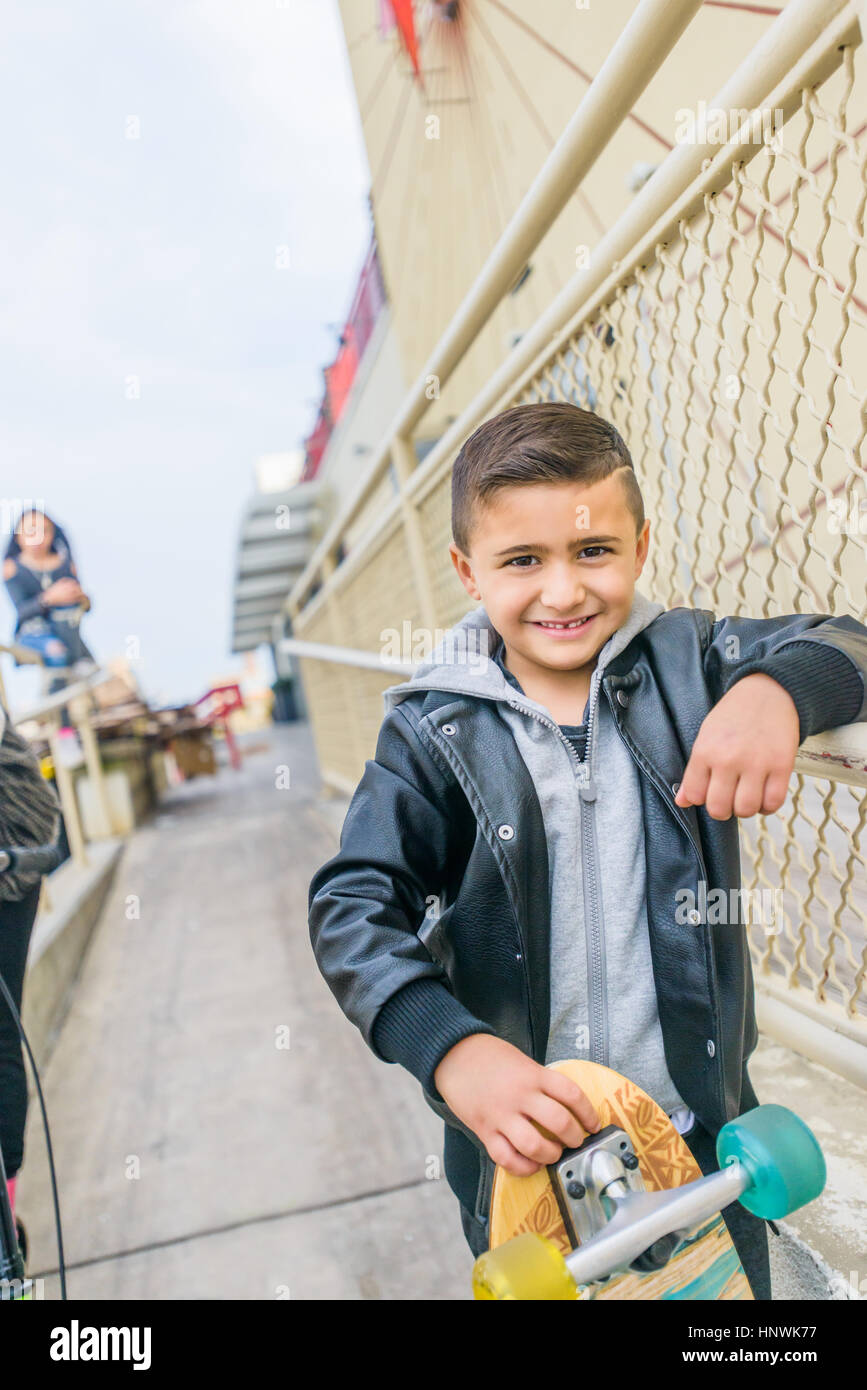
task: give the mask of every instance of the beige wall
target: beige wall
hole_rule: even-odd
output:
[[[406,380],[414,380],[588,88],[635,9],[635,0],[590,0],[588,9],[579,9],[573,0],[461,0],[457,24],[442,22],[429,2],[415,5],[426,91],[420,90],[395,29],[385,40],[379,36],[374,0],[339,0],[370,167],[372,202],[384,276],[392,307],[397,347]],[[592,247],[634,196],[625,180],[637,161],[660,162],[675,139],[678,110],[712,98],[773,20],[768,16],[714,7],[702,10],[634,110],[532,258],[533,272],[518,293],[505,300],[462,366],[459,378],[426,417],[425,434],[439,435],[447,418],[458,414],[508,353],[513,334],[527,330],[576,270],[576,247]]]

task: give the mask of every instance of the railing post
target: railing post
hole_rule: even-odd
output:
[[[436,623],[435,602],[425,552],[420,519],[416,503],[406,492],[406,486],[417,465],[414,449],[410,441],[405,436],[395,435],[391,442],[391,456],[398,479],[404,530],[417,592],[422,623],[430,631],[432,638]]]
[[[90,839],[108,839],[112,833],[111,813],[107,785],[95,733],[90,724],[90,696],[82,695],[71,700],[69,707],[71,716],[80,738],[90,783],[93,792],[96,824],[95,832]]]
[[[348,714],[351,740],[354,754],[359,767],[363,767],[366,755],[359,726],[357,711],[358,707],[349,673],[344,668],[339,677],[344,694],[344,701]],[[346,645],[346,636],[337,596],[332,593],[326,597],[326,604],[333,635],[338,645]],[[322,560],[322,573],[323,585],[327,583],[337,567],[332,553],[329,552]]]
[[[61,741],[59,735],[61,721],[59,711],[51,715],[49,739],[54,767],[56,784],[61,804],[66,832],[72,859],[84,868],[88,862],[75,789],[74,779],[62,759]]]

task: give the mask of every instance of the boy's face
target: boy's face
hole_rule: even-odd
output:
[[[510,654],[548,672],[593,669],[598,652],[627,618],[632,605],[635,585],[648,553],[649,520],[637,536],[635,520],[626,503],[624,486],[616,473],[597,483],[536,483],[502,488],[485,505],[477,504],[469,555],[464,555],[453,542],[449,550],[466,592],[482,604]],[[563,624],[580,619],[579,626],[567,629],[545,624]]]

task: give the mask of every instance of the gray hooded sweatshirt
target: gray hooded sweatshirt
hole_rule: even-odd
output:
[[[592,678],[587,709],[587,751],[583,762],[546,707],[511,686],[493,656],[500,639],[482,606],[470,612],[449,632],[408,681],[383,692],[386,713],[413,691],[435,689],[493,700],[516,742],[536,788],[545,827],[549,860],[550,924],[550,1024],[545,1063],[574,1057],[590,1059],[627,1075],[664,1109],[684,1133],[695,1119],[675,1087],[666,1065],[653,974],[645,901],[645,850],[640,784],[633,758],[618,732],[606,700],[599,700],[601,675],[608,663],[665,610],[636,591],[629,617],[600,650]]]

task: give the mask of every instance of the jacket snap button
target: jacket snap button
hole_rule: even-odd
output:
[[[687,915],[689,923],[697,926],[701,921],[701,913],[696,909],[692,909]],[[713,1047],[712,1043],[708,1046]]]
[[[507,824],[499,826],[497,832],[500,838],[504,840],[511,840],[514,836],[514,830],[512,826]]]
[[[442,732],[447,735],[453,735],[456,731],[456,726],[450,723],[442,725]]]
[[[619,689],[616,696],[618,703],[624,707],[628,705],[629,701],[629,696],[624,691]]]
[[[707,1040],[707,1047],[708,1055],[712,1058],[715,1054],[715,1045],[713,1040]]]

